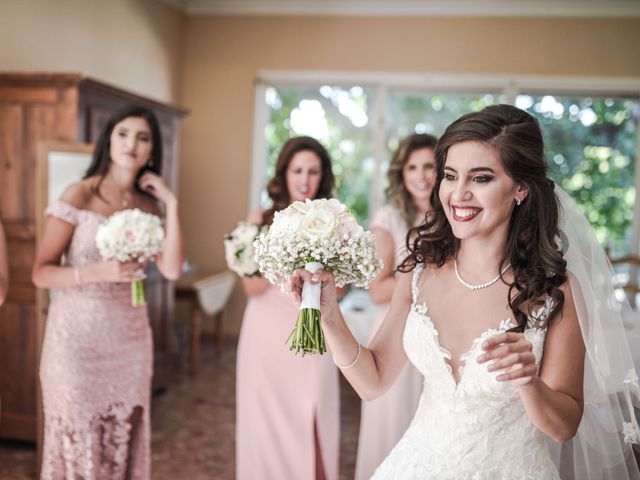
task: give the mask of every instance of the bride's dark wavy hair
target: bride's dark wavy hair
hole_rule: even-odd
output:
[[[567,280],[566,262],[554,239],[559,233],[559,204],[554,189],[554,184],[547,176],[543,139],[537,120],[526,112],[509,105],[488,106],[482,111],[464,115],[447,127],[437,144],[435,151],[437,174],[436,182],[431,197],[432,210],[428,213],[425,223],[410,230],[407,239],[407,247],[410,253],[397,270],[409,272],[419,263],[432,264],[439,268],[456,255],[460,241],[454,236],[438,194],[444,174],[444,168],[449,148],[455,144],[472,141],[491,147],[497,152],[507,174],[516,182],[526,188],[528,194],[520,206],[515,206],[511,215],[505,249],[500,265],[511,263],[514,279],[511,284],[502,279],[509,287],[508,302],[518,324],[513,330],[522,332],[526,328],[528,315],[536,308],[542,305],[547,295],[553,298],[554,304],[549,320],[562,310],[564,295],[560,288]]]

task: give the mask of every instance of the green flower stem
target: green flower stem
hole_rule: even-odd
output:
[[[322,354],[326,352],[326,344],[320,321],[321,315],[318,309],[305,308],[300,310],[294,329],[287,340],[290,350],[297,354],[305,355],[306,354]]]
[[[136,280],[131,283],[131,298],[132,306],[142,306],[146,305],[146,301],[144,291],[144,286],[142,280]]]

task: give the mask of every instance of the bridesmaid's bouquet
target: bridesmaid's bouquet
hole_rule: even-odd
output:
[[[165,237],[163,228],[159,217],[142,211],[138,209],[127,209],[113,214],[98,229],[96,236],[96,243],[102,259],[106,261],[115,260],[122,262],[135,261],[142,263],[153,258],[163,250]],[[134,280],[131,285],[131,296],[132,306],[141,306],[146,304],[142,280]]]
[[[260,233],[255,243],[256,257],[259,269],[268,280],[284,289],[287,279],[299,268],[303,267],[312,273],[321,268],[333,273],[337,288],[352,283],[359,287],[367,288],[368,284],[380,271],[383,262],[376,258],[374,237],[371,232],[364,231],[344,205],[335,199],[319,199],[294,202],[285,209],[275,213],[273,224],[268,231]],[[290,350],[303,355],[327,352],[324,337],[320,324],[320,286],[304,282],[300,310],[295,327],[288,339]]]
[[[225,254],[226,261],[229,269],[241,276],[255,276],[260,274],[255,258],[255,250],[253,244],[263,227],[240,221],[233,231],[225,236],[224,240]]]

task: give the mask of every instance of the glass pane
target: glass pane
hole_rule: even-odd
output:
[[[367,218],[368,195],[374,168],[369,111],[373,96],[371,92],[358,86],[347,88],[324,85],[319,87],[276,88],[271,86],[266,90],[265,99],[268,108],[269,118],[265,131],[268,148],[267,176],[264,183],[273,176],[276,159],[282,144],[291,136],[308,135],[317,139],[328,149],[333,161],[333,169],[336,179],[335,195],[350,208],[361,223]]]
[[[537,118],[540,123],[545,142],[545,155],[550,167],[550,176],[574,197],[595,229],[599,240],[615,257],[629,252],[635,193],[635,175],[639,106],[637,99],[543,95],[521,95],[517,96],[516,106],[526,110]]]
[[[480,110],[487,106],[503,101],[498,93],[458,94],[453,93],[441,94],[394,91],[388,97],[385,116],[387,136],[386,141],[387,155],[383,162],[382,169],[386,173],[392,155],[403,138],[412,133],[426,133],[439,137],[448,125],[464,114]],[[383,189],[387,186],[386,174],[382,180]]]

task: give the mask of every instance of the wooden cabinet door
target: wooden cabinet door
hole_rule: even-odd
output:
[[[26,83],[0,75],[0,214],[7,237],[10,269],[10,287],[6,302],[0,309],[0,396],[2,400],[2,418],[0,422],[0,436],[33,441],[37,437],[38,395],[38,371],[42,334],[38,319],[42,312],[36,312],[36,288],[31,282],[31,270],[35,254],[35,217],[43,213],[35,209],[35,168],[38,142],[45,140],[74,140],[77,127],[75,122],[77,97],[75,90],[68,82],[55,82],[49,85]]]

